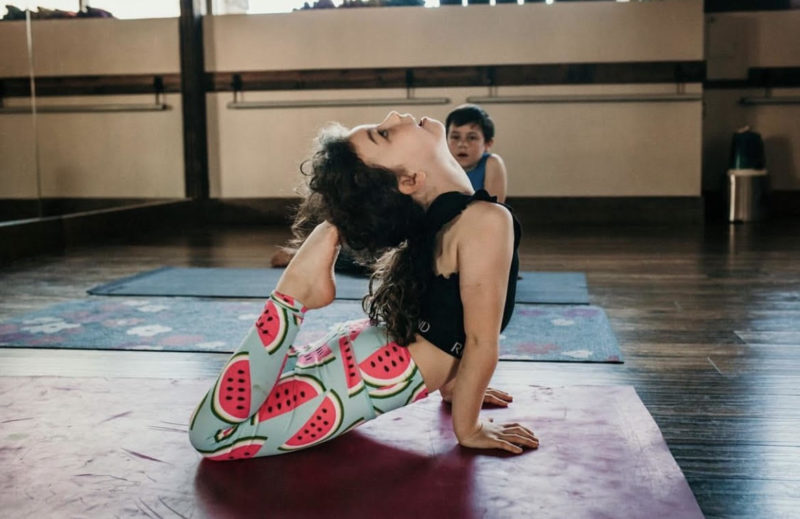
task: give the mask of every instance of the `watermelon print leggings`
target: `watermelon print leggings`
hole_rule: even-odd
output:
[[[332,328],[324,338],[301,347],[292,344],[307,311],[300,302],[274,291],[267,301],[261,315],[226,364],[219,377],[196,409],[190,421],[190,441],[197,451],[212,460],[229,460],[274,455],[312,446],[334,438],[377,416],[427,396],[427,392],[421,376],[407,349],[390,342],[383,327],[371,325],[368,319],[347,322]]]

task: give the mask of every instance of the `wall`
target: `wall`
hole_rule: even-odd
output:
[[[486,105],[498,126],[493,151],[503,156],[509,171],[509,192],[517,196],[694,196],[699,195],[701,126],[701,103],[666,103]],[[212,195],[225,197],[292,196],[301,179],[297,166],[309,155],[312,139],[326,122],[338,121],[349,127],[366,122],[378,122],[385,116],[388,107],[249,110],[229,110],[225,106],[233,94],[209,94],[209,155]],[[575,93],[668,92],[674,87],[659,85],[543,87],[506,87],[499,90],[502,95],[526,94]],[[417,89],[417,97],[450,97],[453,102],[448,105],[424,107],[397,107],[402,111],[444,119],[449,111],[471,95],[486,95],[484,88]],[[403,90],[362,90],[357,91],[315,92],[246,93],[246,100],[329,98],[403,97]]]
[[[358,9],[265,15],[211,17],[205,20],[206,66],[208,72],[323,68],[703,60],[703,23],[702,0],[671,0],[659,2],[584,2],[439,8]],[[514,105],[487,105],[499,126],[495,151],[504,156],[510,172],[511,194],[524,196],[699,196],[701,176],[700,103],[616,103],[612,104]],[[150,197],[183,196],[180,96],[168,95],[172,111],[150,114],[41,115],[38,121],[39,165],[45,196]],[[301,179],[297,166],[307,157],[312,137],[325,122],[337,119],[347,125],[380,120],[388,108],[261,110],[227,110],[230,93],[208,93],[209,150],[212,197],[289,197]],[[177,19],[155,20],[70,20],[34,22],[34,58],[38,75],[147,74],[179,72]],[[34,197],[36,161],[30,158],[33,140],[30,117],[0,115],[0,174],[0,197]],[[674,91],[675,84],[520,87],[501,88],[499,93],[638,93]],[[405,91],[334,90],[309,92],[246,92],[246,99],[377,97],[404,96]],[[451,106],[413,107],[413,113],[442,117],[469,95],[486,95],[485,88],[420,89],[416,95],[450,96]],[[24,47],[0,55],[0,77],[27,75]],[[22,40],[25,24],[5,21],[0,27],[0,43]],[[148,96],[96,96],[89,99],[45,99],[40,102],[113,102],[144,99]],[[700,85],[687,85],[688,91],[701,91]]]
[[[206,20],[206,66],[209,71],[232,71],[367,67],[441,66],[528,63],[562,63],[703,60],[703,28],[702,1],[674,0],[665,2],[619,3],[610,2],[453,7],[434,9],[406,8],[314,11],[276,15],[214,17]],[[701,106],[700,102],[531,105],[486,105],[498,127],[495,151],[503,156],[510,171],[510,193],[516,196],[697,196],[700,192],[701,164]],[[317,108],[274,110],[227,110],[230,93],[208,94],[210,164],[212,197],[289,197],[301,180],[297,167],[308,154],[312,137],[328,120],[350,125],[381,120],[389,108]],[[594,85],[501,88],[499,94],[630,93],[675,92],[675,85]],[[400,90],[336,90],[308,92],[246,92],[246,100],[396,97],[406,95]],[[402,111],[442,118],[469,95],[487,95],[486,88],[418,89],[416,96],[449,96],[453,102],[449,106],[397,107]],[[701,85],[688,85],[687,91],[701,92]]]
[[[458,7],[451,6],[434,9],[415,8],[318,10],[282,14],[218,16],[205,21],[206,69],[218,71],[377,67],[440,65],[688,60],[702,59],[702,2],[698,0],[670,0],[658,2],[572,2],[568,3]]]
[[[35,130],[32,115],[0,115],[0,198],[35,198],[37,194],[37,154],[42,197],[88,197],[163,198],[182,197],[184,193],[181,102],[180,94],[171,94],[164,97],[171,110],[161,112],[60,114],[37,114]],[[135,20],[78,19],[34,21],[32,27],[34,73],[37,77],[179,73],[178,19]],[[3,22],[0,26],[0,77],[27,77],[29,69],[25,22]],[[85,97],[37,97],[38,104],[154,103],[154,95],[109,95]],[[8,98],[3,101],[6,106],[29,105],[29,98]]]
[[[730,151],[731,136],[736,129],[748,125],[761,134],[764,141],[771,186],[781,191],[800,190],[800,154],[796,151],[800,145],[800,105],[769,105],[741,106],[738,100],[745,96],[764,96],[764,89],[728,88],[724,89],[710,89],[705,92],[705,112],[703,133],[704,151],[703,190],[717,190],[722,188]],[[797,34],[800,23],[800,11],[765,11],[763,12],[719,13],[706,16],[707,34],[707,72],[709,80],[739,80],[747,78],[748,67],[800,67],[800,39]],[[800,96],[800,89],[794,88],[773,89],[772,96]]]

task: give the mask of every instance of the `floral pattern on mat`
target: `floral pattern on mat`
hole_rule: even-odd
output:
[[[260,313],[263,303],[185,298],[114,299],[99,297],[62,303],[0,323],[0,347],[55,347],[60,348],[219,352],[232,352]],[[619,362],[621,358],[618,344],[603,309],[591,306],[517,304],[512,321],[500,337],[500,358],[507,360],[571,361],[585,362]],[[325,309],[309,311],[297,340],[300,345],[320,339],[336,323],[365,317],[358,301],[337,301]]]

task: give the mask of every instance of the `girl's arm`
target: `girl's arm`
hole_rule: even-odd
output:
[[[478,202],[471,205],[462,215],[461,229],[469,230],[458,239],[458,265],[461,298],[463,304],[466,341],[452,391],[452,414],[454,431],[461,445],[476,448],[500,448],[515,453],[523,452],[520,445],[535,447],[539,445],[532,432],[517,424],[497,424],[479,420],[479,412],[498,359],[499,336],[513,250],[513,224],[510,213],[504,208],[495,204]]]
[[[484,186],[487,192],[492,196],[496,196],[499,202],[504,203],[507,195],[507,171],[502,159],[499,155],[493,154],[487,160]]]

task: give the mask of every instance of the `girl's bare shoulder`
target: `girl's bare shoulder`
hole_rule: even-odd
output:
[[[513,228],[513,221],[510,211],[505,207],[499,204],[485,201],[474,201],[462,213],[453,227],[458,241],[463,242],[479,241],[487,244],[496,240],[504,241],[507,235]]]

